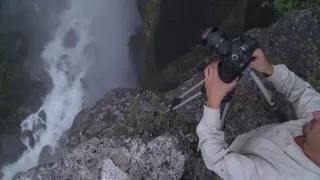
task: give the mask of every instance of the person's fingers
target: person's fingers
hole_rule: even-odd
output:
[[[211,64],[205,68],[204,72],[206,79],[208,77],[209,73],[209,71]]]
[[[252,68],[254,68],[256,64],[256,61],[253,59],[251,63],[248,65]]]
[[[263,53],[264,52],[260,49],[256,49],[258,50],[255,50],[252,56],[253,58],[257,58],[261,56]]]
[[[213,63],[212,62],[212,67],[213,75],[218,75],[219,70],[218,66],[219,68],[220,60],[217,61]]]
[[[257,62],[251,62],[249,65],[250,68],[257,70],[258,68]]]
[[[316,120],[320,120],[320,111],[315,111],[317,112],[313,112],[314,119]]]
[[[251,60],[253,61],[250,63],[250,67],[253,68],[256,66],[257,62],[258,59],[262,57],[263,53],[264,52],[260,49],[257,49],[253,54]]]
[[[207,74],[205,75],[209,78],[210,77],[212,77],[214,67],[213,69],[213,63],[211,64],[207,67],[208,69],[207,70]]]
[[[232,81],[229,85],[230,88],[234,88],[237,84],[239,80],[239,77],[236,78],[236,79]]]
[[[258,61],[257,63],[257,58],[252,58],[252,60],[250,64],[248,65],[252,68],[255,69],[257,67]]]

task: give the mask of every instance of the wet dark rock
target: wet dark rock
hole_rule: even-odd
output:
[[[233,5],[229,6],[230,13],[227,18],[224,19],[220,26],[223,31],[228,37],[233,38],[240,36],[246,31],[250,29],[259,27],[260,28],[266,28],[274,22],[276,22],[278,18],[273,11],[273,9],[268,7],[262,7],[263,0],[237,0],[239,1],[234,1]]]
[[[46,114],[44,110],[41,110],[38,114],[39,117],[45,122],[46,122]]]
[[[211,7],[210,0],[174,0],[176,1],[168,0],[162,0],[160,8],[160,13],[161,15],[158,21],[155,29],[154,40],[154,48],[155,64],[158,70],[162,70],[166,65],[175,60],[180,56],[190,51],[195,45],[199,43],[199,38],[201,34],[200,30],[207,27],[206,17],[207,13]]]
[[[22,132],[19,138],[21,141],[26,143],[25,145],[31,148],[33,148],[35,145],[35,137],[34,139],[33,132],[30,130],[26,130]]]
[[[276,20],[271,9],[261,7],[261,0],[223,0],[218,1],[204,0],[197,1],[191,0],[138,0],[138,8],[143,21],[143,25],[137,29],[137,33],[131,37],[129,44],[132,59],[134,60],[139,77],[140,82],[143,88],[150,89],[154,91],[163,92],[176,88],[181,82],[189,78],[187,71],[201,63],[198,55],[208,53],[199,47],[200,38],[205,29],[213,25],[221,27],[229,37],[235,37],[244,33],[248,28],[259,27],[266,27]]]
[[[66,35],[65,35],[63,43],[64,47],[69,48],[75,48],[79,40],[79,38],[75,30],[74,29],[70,29]]]
[[[53,149],[51,146],[47,145],[48,146],[44,146],[44,147],[41,151],[39,158],[39,160],[38,164],[47,164],[51,163],[56,162],[56,160],[61,158],[60,155],[62,151],[62,149],[58,147],[59,148]]]
[[[0,160],[1,164],[0,165],[3,164],[11,163],[19,159],[19,158],[22,154],[27,148],[24,145],[18,138],[13,135],[9,134],[5,134],[1,136],[0,156]]]
[[[9,47],[9,56],[10,60],[15,61],[21,61],[25,60],[25,58],[28,52],[28,40],[25,34],[24,34],[20,32],[12,32],[4,36],[6,37],[7,44]]]

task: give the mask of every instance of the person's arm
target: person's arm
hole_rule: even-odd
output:
[[[261,49],[259,49],[254,52],[253,56],[254,60],[250,65],[252,68],[269,76],[267,80],[271,81],[275,87],[280,93],[284,94],[285,98],[292,103],[295,109],[297,117],[301,120],[293,122],[299,125],[303,125],[309,121],[313,118],[313,112],[320,110],[320,95],[310,86],[311,85],[297,76],[292,72],[284,65],[280,65],[274,66],[268,61]]]
[[[225,179],[253,179],[249,178],[258,173],[256,165],[258,160],[253,158],[252,157],[234,153],[230,153],[228,146],[225,141],[224,137],[224,133],[222,130],[222,123],[220,119],[220,106],[221,102],[228,92],[233,89],[236,85],[237,79],[230,84],[226,84],[219,79],[218,71],[218,67],[219,61],[208,66],[205,71],[206,90],[208,99],[208,108],[206,105],[204,108],[204,112],[203,117],[197,128],[197,134],[199,138],[199,144],[203,158],[208,169],[209,169],[215,172],[221,177]],[[264,164],[262,161],[259,165]]]
[[[222,130],[222,123],[220,120],[220,109],[214,109],[204,106],[204,114],[202,119],[197,128],[197,134],[199,138],[199,144],[203,158],[207,168],[213,171],[217,174],[224,179],[234,179],[241,180],[252,179],[252,177],[258,177],[258,169],[266,163],[252,157],[239,154],[235,153],[231,153],[229,148],[225,141],[224,133]]]
[[[320,94],[313,89],[310,84],[303,80],[292,72],[284,65],[274,65],[274,74],[266,79],[271,82],[278,91],[283,94],[288,101],[292,103],[297,115],[298,119],[313,119],[313,112],[320,110]]]

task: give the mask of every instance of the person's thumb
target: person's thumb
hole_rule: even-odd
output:
[[[257,63],[256,59],[253,59],[251,63],[249,65],[250,68],[256,69],[257,65]]]
[[[239,77],[236,78],[236,79],[232,81],[229,85],[230,89],[234,88],[237,84],[239,80]]]

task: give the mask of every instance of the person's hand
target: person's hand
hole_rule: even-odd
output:
[[[252,64],[251,62],[250,67],[254,69],[259,72],[264,73],[270,76],[274,73],[274,68],[270,62],[269,62],[261,49],[257,49],[254,53],[252,57],[253,59]]]
[[[219,109],[220,107],[221,102],[228,92],[234,88],[239,78],[235,79],[232,83],[228,84],[225,83],[220,79],[218,71],[218,66],[220,62],[221,61],[217,61],[217,62],[210,64],[205,70],[205,84],[208,101],[208,107],[215,109]]]

